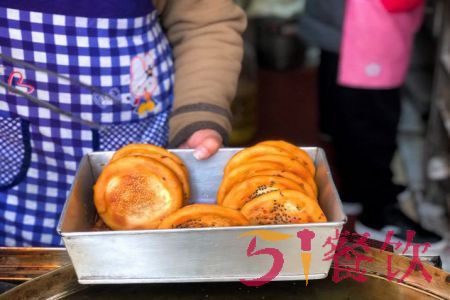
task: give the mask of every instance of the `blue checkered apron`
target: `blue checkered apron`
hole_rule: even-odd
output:
[[[99,126],[94,128],[41,106],[35,105],[25,98],[0,87],[0,246],[59,246],[61,242],[55,228],[79,161],[86,153],[97,150],[113,150],[132,142],[145,142],[163,146],[168,142],[168,116],[172,102],[174,77],[172,57],[170,46],[159,24],[157,11],[153,8],[149,11],[142,12],[142,16],[123,18],[105,18],[83,17],[27,11],[0,7],[0,53],[35,66],[78,80],[87,86],[79,85],[39,69],[29,68],[0,59],[0,80],[14,87]],[[102,93],[93,92],[87,85],[97,87]]]

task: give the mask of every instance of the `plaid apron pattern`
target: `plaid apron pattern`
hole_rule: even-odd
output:
[[[99,126],[93,128],[44,107],[33,104],[25,98],[0,87],[0,246],[60,246],[61,241],[56,231],[56,225],[79,161],[83,155],[94,150],[114,150],[131,142],[144,142],[165,146],[168,138],[168,118],[173,98],[173,87],[174,75],[171,48],[159,24],[156,10],[145,12],[139,17],[111,19],[107,18],[91,18],[34,12],[0,7],[0,53],[33,66],[18,64],[0,58],[0,80],[26,93],[34,96],[78,117]]]

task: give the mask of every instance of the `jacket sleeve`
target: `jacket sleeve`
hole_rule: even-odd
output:
[[[243,45],[242,34],[246,26],[246,17],[244,11],[231,0],[154,0],[155,5],[159,12],[162,23],[173,49],[175,64],[174,104],[170,122],[170,146],[175,147],[181,144],[196,131],[202,129],[213,129],[219,132],[226,143],[228,135],[231,130],[230,117],[231,119],[230,105],[235,95],[243,53]]]

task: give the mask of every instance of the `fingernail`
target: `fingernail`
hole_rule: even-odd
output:
[[[198,147],[200,148],[196,148],[193,154],[194,157],[198,160],[202,160],[207,158],[208,156],[208,150],[204,147]]]

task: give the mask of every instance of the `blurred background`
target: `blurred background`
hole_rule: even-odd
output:
[[[233,105],[234,125],[231,141],[232,146],[247,146],[263,140],[274,139],[283,139],[302,146],[318,146],[325,149],[332,168],[335,181],[341,193],[342,167],[338,168],[339,158],[333,143],[333,138],[322,124],[326,112],[319,100],[320,93],[319,78],[321,51],[315,44],[302,37],[301,32],[309,29],[302,28],[308,4],[306,0],[250,0],[238,1],[248,14],[249,24],[245,37],[245,55],[237,96]],[[446,0],[426,1],[425,16],[415,37],[407,77],[400,89],[400,114],[396,134],[397,146],[390,167],[394,184],[402,187],[396,195],[400,208],[407,216],[427,229],[438,234],[447,240],[447,247],[441,256],[444,261],[444,268],[450,270],[450,250],[448,241],[450,237],[449,216],[450,206],[450,9]],[[355,203],[345,203],[345,209],[350,218],[348,228],[352,229],[360,211]]]

